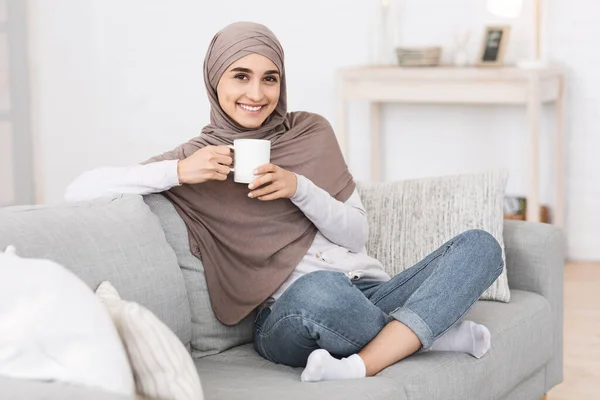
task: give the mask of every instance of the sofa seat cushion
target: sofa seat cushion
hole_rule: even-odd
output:
[[[84,400],[132,400],[131,396],[116,394],[100,389],[74,385],[65,383],[32,380],[12,378],[0,376],[0,392],[2,400]]]
[[[334,382],[306,383],[299,382],[302,368],[292,368],[267,362],[255,352],[251,345],[238,346],[223,353],[197,360],[196,365],[202,380],[206,399],[232,400],[243,399],[323,399],[331,398],[358,399],[460,400],[500,398],[542,367],[551,358],[552,336],[549,302],[539,294],[514,289],[510,303],[478,301],[465,318],[487,325],[492,333],[492,349],[479,360],[469,355],[449,352],[427,352],[414,355],[389,368],[372,378]]]
[[[196,359],[196,365],[203,384],[205,400],[268,400],[272,399],[305,400],[339,399],[350,400],[402,400],[407,399],[393,378],[380,377],[329,382],[304,383],[299,380],[303,368],[294,368],[269,362],[256,353],[251,344],[245,344],[216,355]]]
[[[478,301],[464,318],[483,324],[489,328],[492,335],[492,348],[481,360],[466,354],[444,352],[428,352],[414,355],[395,365],[381,372],[379,376],[396,380],[404,390],[408,399],[413,400],[419,399],[426,400],[439,399],[452,400],[500,398],[545,365],[552,357],[552,327],[550,306],[545,298],[535,293],[517,290],[511,290],[511,303]]]

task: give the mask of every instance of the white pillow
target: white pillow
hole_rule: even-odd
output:
[[[503,238],[503,208],[505,189],[508,174],[504,169],[481,173],[445,176],[383,183],[359,183],[358,188],[369,219],[370,236],[367,245],[367,253],[382,262],[387,272],[393,276],[417,263],[448,240],[469,229],[482,229],[490,233],[501,245],[505,261]],[[481,299],[509,302],[510,294],[505,265],[502,273],[496,281],[482,294]]]
[[[139,304],[122,300],[117,291],[108,281],[101,283],[96,292],[109,311],[118,330],[127,352],[133,369],[137,392],[142,395],[162,400],[203,400],[203,394],[199,377],[191,356],[181,342],[173,332],[151,312]]]
[[[20,258],[15,253],[14,247],[10,246],[5,253],[0,253],[0,375],[18,378],[59,382],[92,387],[127,396],[134,396],[134,382],[125,351],[108,312],[89,287],[70,271],[50,260]]]

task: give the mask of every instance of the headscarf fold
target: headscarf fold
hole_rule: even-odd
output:
[[[283,49],[274,34],[263,25],[249,22],[237,22],[226,27],[215,35],[208,49],[204,63],[204,79],[211,106],[210,123],[202,129],[201,135],[169,152],[152,158],[144,163],[173,159],[184,159],[203,147],[209,145],[229,145],[239,138],[267,139],[271,141],[271,163],[306,177],[340,201],[346,201],[355,189],[354,181],[345,163],[333,131],[326,119],[316,114],[301,112],[287,113],[286,86]],[[318,230],[288,198],[265,202],[249,198],[247,185],[233,182],[231,174],[226,181],[210,181],[198,184],[177,186],[163,193],[173,204],[187,226],[192,253],[202,260],[213,310],[220,321],[228,325],[236,324],[270,296],[287,278],[306,254]],[[217,95],[217,85],[224,71],[233,63],[243,57],[255,53],[268,57],[280,71],[280,97],[276,108],[258,129],[244,128],[231,119],[220,107]]]

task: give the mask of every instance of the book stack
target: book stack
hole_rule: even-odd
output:
[[[404,67],[425,67],[438,66],[440,63],[442,49],[439,47],[398,47],[396,51],[399,66]]]

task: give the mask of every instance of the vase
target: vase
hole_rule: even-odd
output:
[[[389,66],[397,64],[395,52],[396,40],[398,29],[397,6],[396,8],[395,3],[389,0],[379,0],[377,10],[371,26],[370,57],[370,63],[379,66]]]
[[[471,35],[470,31],[461,31],[454,34],[455,45],[452,57],[452,61],[454,66],[459,67],[465,67],[469,64],[469,60],[470,56],[468,51],[468,47],[470,36]]]

